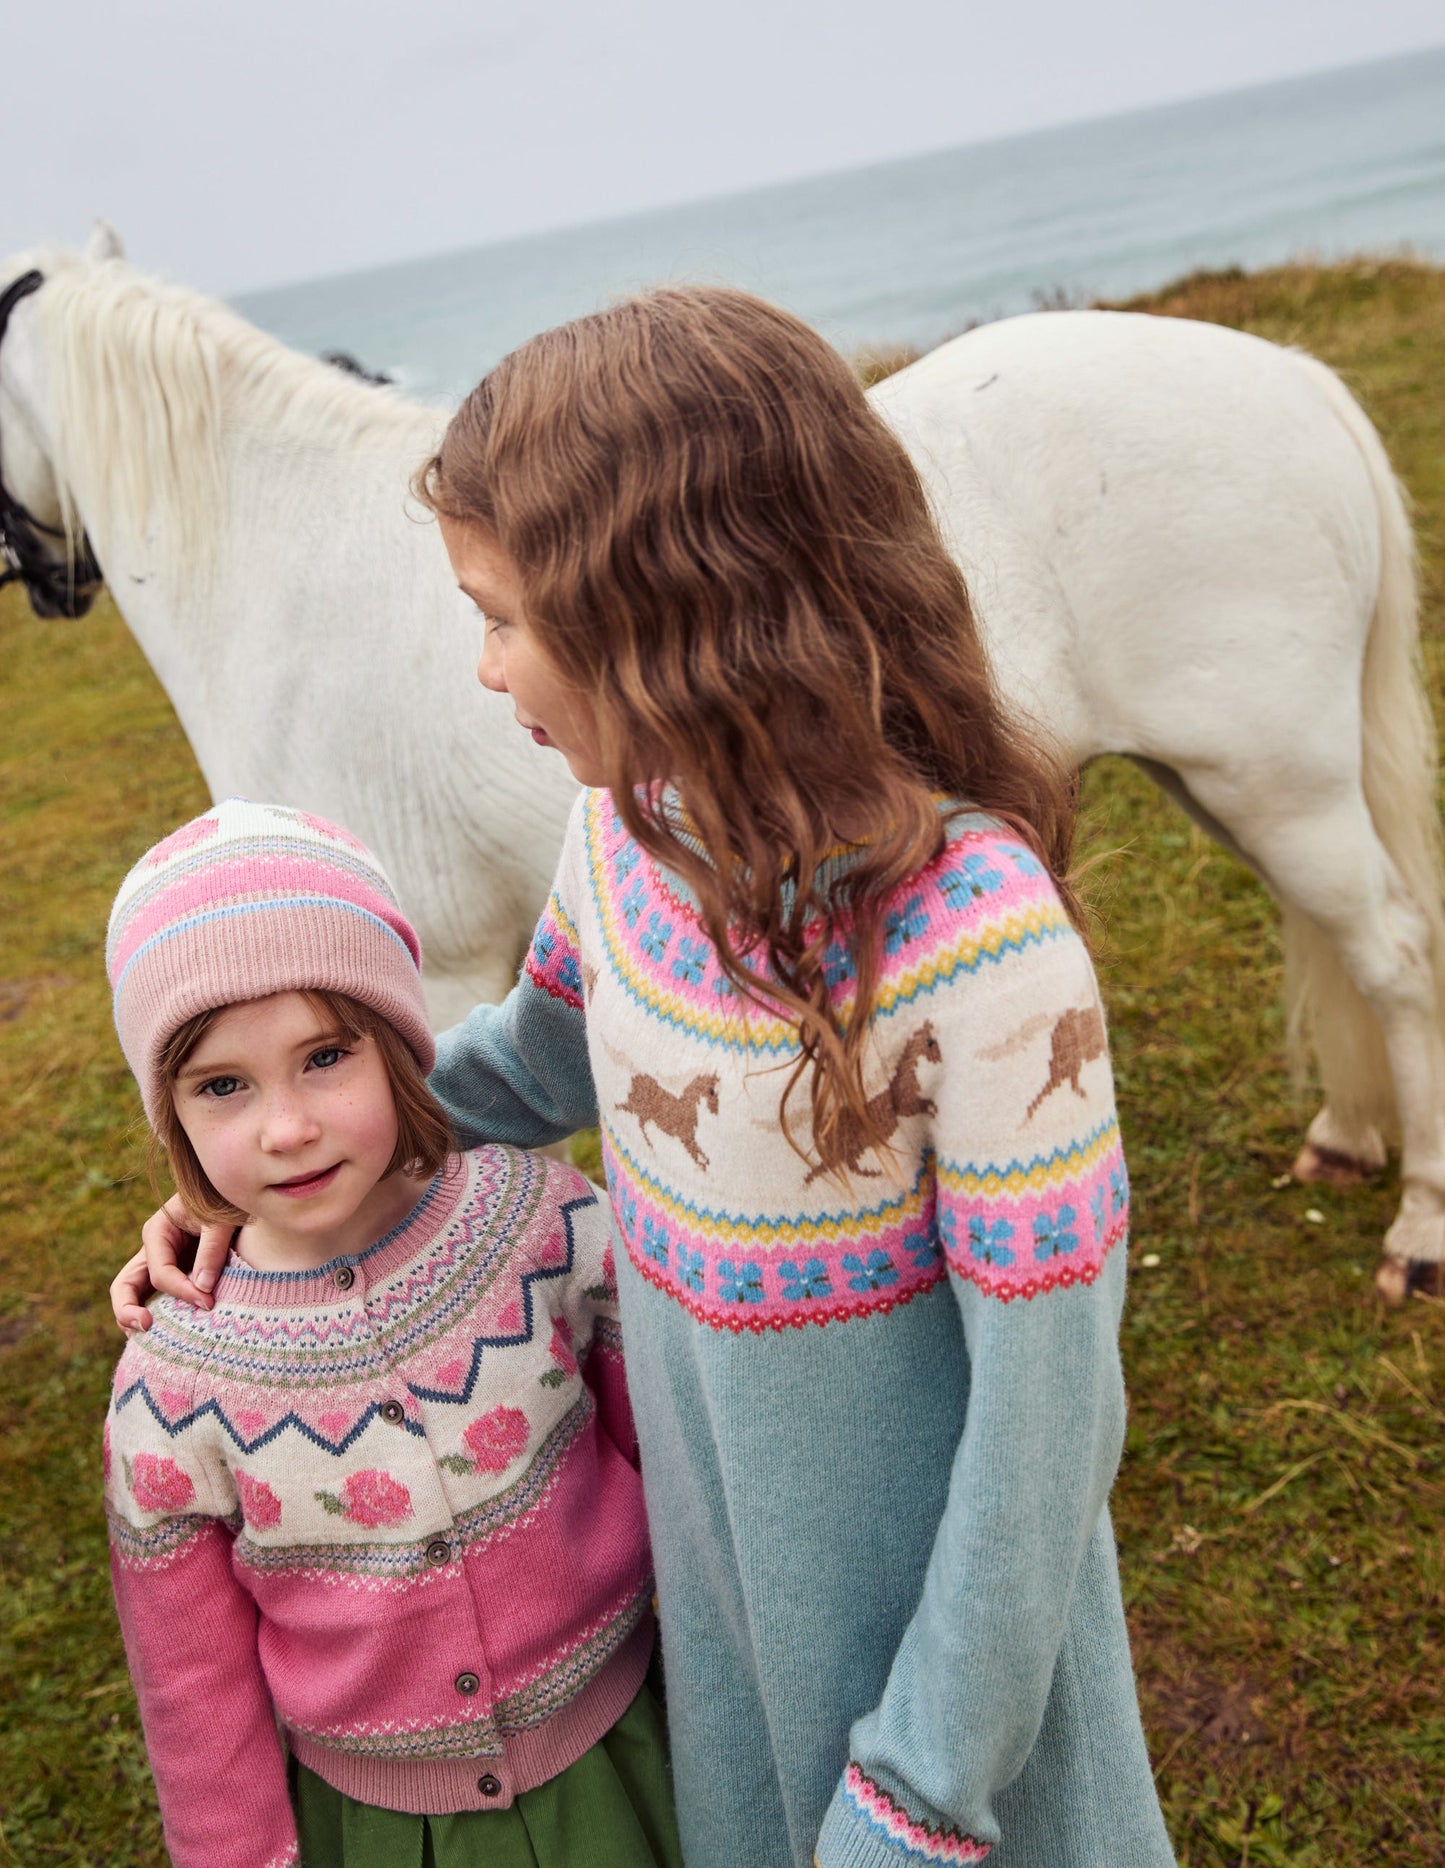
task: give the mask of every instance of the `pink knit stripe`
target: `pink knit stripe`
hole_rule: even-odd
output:
[[[843,1786],[846,1794],[867,1820],[921,1861],[948,1865],[952,1868],[964,1868],[984,1861],[990,1851],[989,1846],[956,1830],[932,1827],[915,1820],[853,1762],[845,1770]]]
[[[285,947],[277,951],[272,916],[262,913],[219,918],[185,928],[147,948],[134,959],[114,1003],[117,1031],[151,1117],[163,1087],[157,1074],[159,1055],[172,1032],[196,1013],[288,990],[331,990],[362,998],[399,1030],[427,1071],[435,1059],[435,1043],[427,1023],[416,964],[402,942],[380,933],[374,920],[348,904],[319,902],[284,919]]]
[[[420,955],[415,933],[396,905],[353,868],[327,863],[320,852],[313,858],[279,855],[214,863],[177,881],[146,900],[143,906],[116,929],[110,961],[111,984],[115,984],[138,949],[164,929],[194,914],[221,907],[249,904],[263,912],[267,897],[320,895],[343,900],[376,916],[395,932],[419,965]]]

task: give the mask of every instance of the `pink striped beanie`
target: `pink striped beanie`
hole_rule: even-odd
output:
[[[343,993],[374,1009],[401,1033],[427,1073],[436,1059],[422,991],[420,944],[375,856],[350,833],[310,813],[231,798],[189,822],[149,850],[126,876],[115,899],[107,932],[106,961],[119,1039],[153,1123],[166,1091],[159,1063],[172,1034],[198,1012],[289,990],[322,989]]]

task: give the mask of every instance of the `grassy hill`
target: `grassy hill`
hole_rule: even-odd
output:
[[[1279,1184],[1304,1126],[1282,1066],[1276,920],[1263,890],[1120,761],[1088,772],[1080,853],[1108,931],[1101,956],[1135,1196],[1132,1291],[1123,1329],[1132,1421],[1114,1509],[1147,1729],[1181,1863],[1316,1868],[1359,1859],[1419,1868],[1445,1860],[1445,1716],[1426,1636],[1444,1613],[1445,1305],[1419,1297],[1396,1313],[1376,1308],[1368,1277],[1398,1192],[1393,1180],[1347,1192]],[[0,597],[0,915],[0,1098],[0,1370],[7,1407],[0,1494],[0,1864],[146,1868],[163,1860],[138,1726],[109,1596],[99,1492],[99,1430],[118,1342],[104,1288],[153,1203],[140,1175],[133,1094],[111,1033],[100,949],[109,899],[131,856],[208,800],[170,708],[108,601],[83,622],[37,622],[12,589]],[[1131,308],[1221,321],[1312,350],[1343,372],[1382,430],[1416,503],[1426,598],[1426,653],[1439,717],[1445,717],[1445,272],[1402,260],[1193,277]]]

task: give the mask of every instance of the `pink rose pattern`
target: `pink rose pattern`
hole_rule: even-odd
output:
[[[278,1524],[282,1514],[280,1501],[270,1485],[239,1469],[234,1469],[233,1476],[247,1527],[256,1530],[268,1530]]]
[[[524,1450],[529,1436],[529,1424],[525,1412],[514,1407],[499,1405],[477,1419],[466,1429],[463,1438],[472,1456],[474,1469],[479,1472],[494,1473],[501,1472]]]
[[[399,1525],[412,1515],[413,1507],[407,1487],[384,1472],[376,1469],[368,1469],[349,1475],[342,1488],[341,1501],[343,1515],[352,1521],[370,1527]]]
[[[194,1501],[195,1493],[192,1481],[174,1460],[148,1453],[138,1453],[130,1464],[129,1477],[132,1494],[141,1510],[149,1512],[179,1512]]]

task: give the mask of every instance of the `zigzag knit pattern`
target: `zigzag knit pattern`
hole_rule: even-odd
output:
[[[579,1756],[619,1717],[640,1682],[651,1646],[651,1572],[632,1424],[621,1363],[609,1221],[594,1189],[570,1168],[499,1145],[452,1159],[402,1225],[367,1250],[302,1274],[256,1273],[233,1256],[209,1313],[161,1300],[150,1332],[133,1339],[119,1364],[106,1429],[107,1497],[117,1594],[165,1817],[182,1838],[212,1739],[219,1772],[239,1751],[268,1782],[278,1768],[265,1730],[227,1729],[239,1699],[269,1729],[273,1705],[295,1752],[338,1787],[372,1802],[431,1811],[495,1806]],[[196,1691],[216,1681],[216,1718],[175,1752],[172,1731],[195,1724]],[[172,1838],[173,1860],[210,1860]],[[477,1758],[502,1790],[479,1793]],[[238,1676],[252,1681],[248,1697],[221,1686]]]

